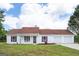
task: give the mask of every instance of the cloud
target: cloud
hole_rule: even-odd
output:
[[[10,15],[7,15],[6,14],[6,12],[4,12],[4,16],[5,15],[7,16],[5,16],[4,20],[5,20],[3,23],[4,28],[7,30],[9,29],[16,28],[16,24],[15,24],[17,20],[15,19],[18,19]],[[6,9],[4,10],[8,11],[15,6],[11,5],[13,4],[7,3],[0,3],[0,9]]]
[[[8,24],[10,27],[15,28],[19,28],[29,26],[35,26],[36,25],[41,28],[48,28],[59,29],[63,29],[67,28],[68,24],[69,18],[73,13],[75,8],[79,3],[79,2],[76,1],[78,0],[74,0],[74,2],[70,2],[73,0],[69,1],[71,0],[66,0],[62,1],[64,0],[58,1],[60,0],[56,1],[58,0],[54,0],[53,3],[48,3],[48,6],[42,6],[41,8],[41,5],[34,3],[29,3],[23,4],[21,8],[21,12],[19,16],[19,18],[11,16],[9,16],[9,15],[4,18],[6,19],[4,23],[4,24]]]
[[[40,5],[35,3],[36,4],[32,3],[29,3],[31,4],[27,3],[23,5],[21,9],[21,13],[24,14],[28,14],[26,15],[31,14],[40,14],[45,12],[45,9],[48,9],[45,7],[46,8],[41,8],[41,6]]]
[[[19,21],[20,22],[16,23],[20,25],[20,27],[29,26],[35,26],[36,25],[42,28],[52,28],[56,29],[57,28],[61,28],[62,29],[67,28],[68,24],[67,26],[69,18],[72,13],[73,13],[75,5],[66,4],[62,5],[64,4],[58,4],[48,3],[48,7],[44,6],[42,9],[41,6],[39,4],[35,4],[31,3],[32,4],[27,3],[29,4],[24,4],[21,8],[21,13],[19,17]],[[58,17],[65,15],[68,17],[62,19]],[[47,14],[44,13],[47,12]]]
[[[9,9],[14,7],[12,4],[8,3],[0,3],[0,8],[2,9],[6,9],[8,12]]]
[[[21,9],[22,11],[21,10],[21,15],[19,16],[22,26],[21,24],[22,28],[24,26],[35,26],[36,25],[42,28],[50,28],[48,27],[52,26],[52,22],[51,18],[48,14],[44,14],[47,9],[47,7],[41,8],[42,7],[38,4],[24,4]],[[19,23],[19,22],[18,21],[18,23]]]
[[[40,15],[35,14],[31,15],[20,15],[20,21],[22,25],[21,24],[22,27],[27,26],[33,26],[37,25],[37,26],[45,28],[45,27],[49,27],[47,25],[51,26],[52,22],[53,21],[48,19],[50,19],[50,17],[46,15],[41,15],[43,14]],[[19,22],[18,21],[18,23],[19,23]]]
[[[17,28],[16,22],[17,23],[19,19],[16,17],[11,16],[9,15],[10,16],[5,16],[5,21],[3,22],[4,26],[5,24],[10,27],[12,27],[9,29],[16,28]]]
[[[5,24],[3,24],[3,25],[5,29],[5,30],[9,30],[12,29],[9,25]]]
[[[0,1],[4,3],[4,1],[7,3],[7,2],[12,3],[75,3],[75,4],[79,2],[79,0],[72,0],[74,1],[70,0],[51,0],[53,1],[50,0],[0,0]]]

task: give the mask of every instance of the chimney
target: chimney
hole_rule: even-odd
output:
[[[37,27],[37,25],[34,26]]]
[[[36,24],[34,27],[38,29],[39,29],[39,28]]]

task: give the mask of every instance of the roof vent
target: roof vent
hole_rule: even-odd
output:
[[[37,27],[37,25],[34,26]]]

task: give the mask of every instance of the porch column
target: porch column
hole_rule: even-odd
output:
[[[18,44],[22,43],[20,41],[20,36],[17,35],[17,44]]]

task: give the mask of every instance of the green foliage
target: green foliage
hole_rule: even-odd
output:
[[[3,16],[4,11],[0,9],[0,18],[4,18],[4,14]]]
[[[71,16],[68,24],[70,29],[76,33],[77,35],[79,32],[79,4],[75,9],[75,10],[72,16]]]
[[[79,4],[75,9],[74,13],[73,14],[74,16],[79,18]]]
[[[4,11],[0,9],[0,41],[3,41],[5,39],[5,35],[6,33],[4,28],[2,22],[4,22],[3,18],[4,20],[4,14],[3,16]]]
[[[79,34],[75,36],[74,39],[75,42],[79,43]]]

